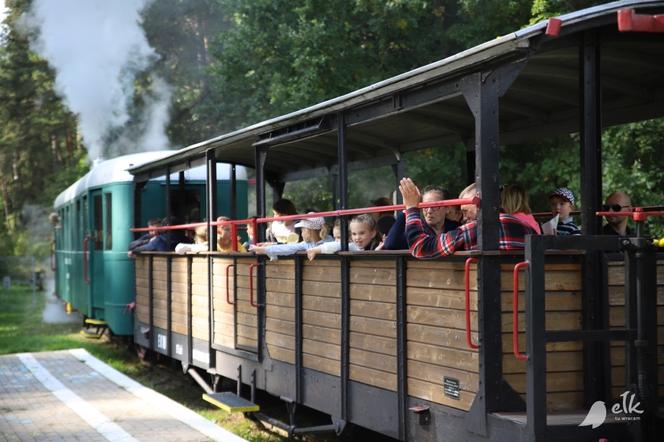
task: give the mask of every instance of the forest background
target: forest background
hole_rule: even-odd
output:
[[[157,63],[135,80],[129,125],[138,124],[153,86],[150,74],[155,72],[172,86],[168,135],[173,148],[180,148],[223,133],[329,99],[442,58],[546,18],[603,2],[578,0],[152,0],[142,12],[143,26],[148,40],[159,56]],[[26,34],[20,31],[19,18],[30,6],[30,0],[5,0],[8,11],[0,32],[0,255],[34,255],[45,258],[50,252],[50,233],[45,222],[55,197],[90,168],[84,139],[79,134],[76,115],[70,112],[54,88],[54,69],[31,50]],[[659,154],[664,144],[664,119],[606,128],[603,137],[604,196],[618,188],[631,194],[635,205],[663,204],[664,175]],[[578,196],[580,180],[578,134],[504,148],[501,153],[501,182],[519,182],[529,190],[534,210],[548,210],[547,194],[556,186],[570,186]],[[429,148],[407,157],[406,172],[419,183],[441,183],[456,192],[465,184],[465,148],[462,144],[444,149]],[[299,197],[301,207],[320,207],[331,196],[323,181],[288,187],[289,195]]]

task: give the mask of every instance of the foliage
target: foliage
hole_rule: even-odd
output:
[[[187,145],[228,131],[320,102],[440,59],[544,19],[601,3],[597,0],[351,0],[339,3],[320,0],[199,0],[163,0],[151,2],[143,12],[143,25],[149,41],[161,57],[154,70],[173,87],[169,136],[176,145]],[[27,253],[33,245],[22,215],[25,202],[49,207],[55,196],[87,170],[86,156],[76,128],[76,116],[66,110],[53,88],[53,73],[46,62],[31,52],[24,36],[17,32],[17,20],[31,0],[8,0],[9,14],[0,44],[0,247],[10,253]],[[661,121],[652,121],[607,129],[604,138],[604,192],[617,188],[626,189],[638,204],[662,203],[662,173],[653,165],[657,164],[656,148],[661,145]],[[578,196],[580,179],[578,136],[572,135],[501,148],[501,182],[518,182],[529,188],[533,209],[546,210],[548,192],[557,185],[569,185]],[[449,188],[453,194],[467,184],[465,147],[461,145],[427,149],[404,155],[405,172],[421,184],[439,183]],[[391,169],[350,174],[351,206],[364,205],[376,196],[387,196],[395,188]],[[332,208],[332,195],[329,177],[287,185],[285,194],[297,200],[300,207]],[[132,121],[140,121],[140,104],[149,99],[152,88],[148,73],[136,81]]]

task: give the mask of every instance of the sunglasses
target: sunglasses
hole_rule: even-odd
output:
[[[608,212],[608,211],[612,211],[619,212],[624,208],[631,207],[628,205],[622,205],[616,204],[606,205],[606,204],[602,206],[603,211]]]

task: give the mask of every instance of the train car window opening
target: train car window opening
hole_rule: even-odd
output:
[[[103,247],[103,213],[102,200],[101,195],[93,195],[93,225],[94,229],[93,234],[93,245],[96,250],[101,250]]]
[[[205,200],[201,196],[201,189],[173,189],[171,186],[171,213],[179,222],[188,223],[201,221],[203,218],[203,207],[201,207],[201,200]]]
[[[112,248],[112,193],[104,193],[105,205],[105,235],[104,250],[111,250]]]
[[[76,208],[74,222],[73,221],[75,240],[74,238],[75,248],[78,249],[81,245],[81,229],[82,225],[81,220],[81,201],[77,199],[76,204]]]

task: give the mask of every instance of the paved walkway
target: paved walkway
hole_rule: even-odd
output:
[[[219,427],[189,409],[156,392],[141,385],[95,358],[84,349],[40,353],[28,353],[0,356],[0,442],[13,441],[202,441],[209,440],[239,442],[243,439]]]

